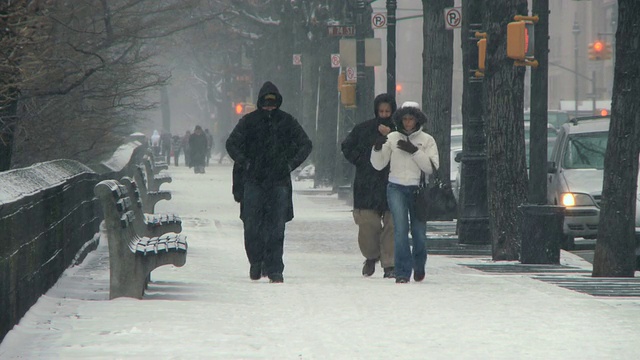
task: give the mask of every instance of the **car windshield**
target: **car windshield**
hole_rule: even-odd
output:
[[[562,167],[566,169],[604,169],[604,158],[607,144],[608,132],[599,132],[597,133],[587,133],[570,135],[565,148],[562,163]]]

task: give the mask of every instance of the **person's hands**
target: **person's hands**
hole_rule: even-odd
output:
[[[391,132],[391,128],[385,125],[381,124],[378,126],[378,130],[381,135],[386,136]]]
[[[406,152],[411,154],[415,153],[418,149],[418,147],[417,147],[410,142],[406,140],[398,140],[397,145],[398,148]]]
[[[382,147],[385,142],[386,144],[387,139],[386,136],[379,136],[376,140],[374,144],[374,150],[377,151],[381,150]]]

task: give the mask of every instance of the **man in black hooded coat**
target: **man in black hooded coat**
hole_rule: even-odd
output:
[[[374,101],[374,118],[356,125],[341,144],[342,151],[346,159],[356,167],[356,172],[353,187],[353,218],[359,228],[358,237],[359,248],[365,260],[362,272],[363,276],[371,276],[375,271],[376,262],[380,261],[384,271],[384,278],[394,278],[394,233],[393,220],[387,202],[386,187],[388,182],[389,166],[385,167],[382,171],[378,171],[371,165],[370,158],[372,148],[377,139],[396,129],[391,117],[397,107],[394,97],[388,94],[379,94]]]
[[[250,279],[257,280],[265,273],[272,282],[283,282],[283,250],[285,223],[293,219],[292,186],[290,173],[306,160],[312,149],[312,143],[303,129],[293,116],[281,110],[282,97],[275,85],[267,80],[260,90],[257,102],[257,109],[241,118],[226,141],[227,152],[234,162],[234,182],[233,186],[234,198],[241,203],[241,217],[244,223],[244,236],[245,248],[250,265]]]

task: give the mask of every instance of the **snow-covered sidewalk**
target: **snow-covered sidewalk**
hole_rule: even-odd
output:
[[[183,234],[187,235],[189,247],[186,266],[179,268],[165,266],[153,271],[151,283],[143,300],[123,298],[108,301],[108,254],[106,240],[78,266],[68,269],[54,287],[36,303],[0,345],[0,359],[425,359],[638,359],[640,351],[635,343],[640,337],[640,298],[606,298],[590,296],[535,279],[529,274],[498,274],[479,271],[464,265],[491,263],[486,257],[429,255],[426,280],[421,283],[398,284],[383,278],[380,267],[370,279],[361,276],[362,259],[357,246],[355,226],[348,206],[334,195],[294,195],[295,219],[286,226],[284,285],[249,280],[238,208],[231,195],[231,166],[214,164],[203,176],[183,167],[170,167],[173,183],[163,185],[162,190],[172,190],[173,200],[157,203],[156,212],[173,212],[183,217]],[[563,252],[562,264],[588,269],[589,264],[572,254]],[[310,181],[296,182],[295,187],[309,187]]]

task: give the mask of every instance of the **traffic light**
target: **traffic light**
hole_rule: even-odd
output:
[[[235,106],[235,113],[239,115],[243,113],[244,109],[244,107],[242,103],[237,103]]]
[[[612,58],[613,51],[612,50],[612,45],[609,43],[605,43],[605,46],[603,54],[603,59],[607,59],[607,60]]]
[[[510,22],[507,27],[507,57],[516,60],[523,61],[534,57],[534,25],[533,21],[521,20],[520,21]]]
[[[402,86],[401,84],[396,84],[396,92],[398,93],[402,92],[403,87]]]
[[[235,103],[234,108],[236,114],[239,115],[244,115],[249,113],[255,110],[255,105],[249,103],[243,102],[237,102],[239,103]]]
[[[589,60],[597,61],[602,60],[607,60],[612,58],[612,45],[602,40],[597,40],[589,44]]]
[[[346,82],[342,84],[340,92],[341,103],[346,107],[356,107],[356,84]]]
[[[477,43],[478,51],[478,69],[482,72],[484,72],[485,68],[486,50],[487,45],[487,41],[486,38],[482,38],[484,39],[480,39]]]

